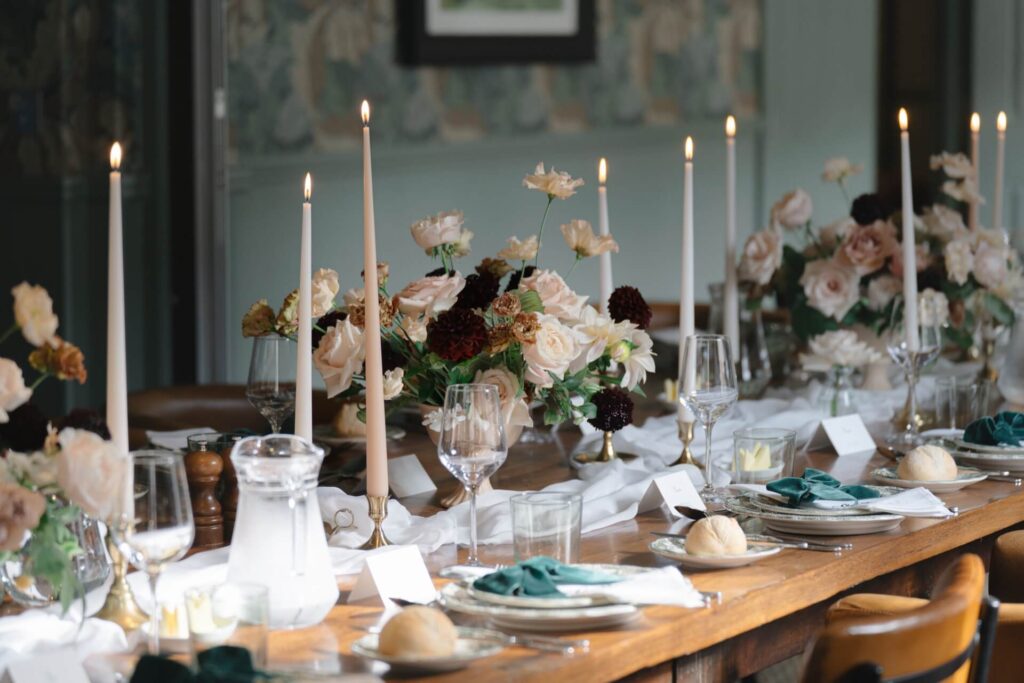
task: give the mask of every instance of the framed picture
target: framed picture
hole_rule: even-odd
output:
[[[595,0],[395,0],[398,22],[398,57],[406,65],[469,65],[486,63],[575,62],[593,61],[595,54]]]

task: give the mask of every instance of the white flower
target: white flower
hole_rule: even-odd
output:
[[[782,262],[783,248],[782,236],[775,229],[766,229],[752,234],[747,238],[742,251],[738,270],[739,278],[744,281],[765,285],[769,283]]]
[[[319,318],[333,309],[335,297],[340,289],[338,273],[332,269],[320,268],[312,276],[312,300],[311,309],[313,318]]]
[[[949,279],[959,285],[965,284],[974,267],[974,256],[969,238],[961,238],[949,242],[943,250],[946,271]]]
[[[313,362],[325,382],[328,398],[334,397],[348,389],[352,383],[353,376],[361,371],[365,355],[365,349],[362,330],[346,319],[337,323],[326,331],[313,355]]]
[[[343,299],[347,307],[363,304],[365,299],[365,288],[352,288],[343,293]]]
[[[902,291],[902,281],[894,276],[887,274],[871,279],[867,288],[868,305],[872,310],[881,311],[885,309],[895,296]]]
[[[7,451],[6,460],[8,471],[19,480],[28,482],[38,488],[48,487],[57,483],[57,458],[42,452],[37,452],[30,454],[24,454],[11,451]]]
[[[960,212],[941,204],[925,207],[922,219],[927,233],[945,242],[966,235],[967,229]]]
[[[584,306],[588,297],[577,295],[556,272],[545,270],[536,270],[531,276],[521,280],[520,289],[536,291],[543,304],[545,313],[553,315],[563,322],[574,322],[579,320]]]
[[[928,288],[918,294],[919,320],[921,325],[940,327],[947,323],[949,316],[949,302],[944,293],[931,288]]]
[[[11,290],[14,300],[14,312],[15,322],[20,328],[25,339],[31,344],[36,347],[53,342],[59,322],[58,318],[53,312],[53,302],[46,289],[39,285],[31,285],[23,281]]]
[[[962,153],[954,153],[943,152],[939,155],[934,155],[930,157],[930,166],[932,170],[942,169],[948,177],[956,179],[962,179],[972,177],[974,173],[973,165],[970,159]]]
[[[576,253],[578,258],[587,258],[608,252],[618,253],[619,249],[618,245],[610,235],[604,235],[598,236],[594,234],[592,226],[587,220],[573,219],[570,223],[561,225],[561,231],[568,246]]]
[[[536,235],[532,235],[522,242],[515,236],[508,238],[507,242],[507,246],[498,252],[497,257],[508,261],[520,260],[523,261],[533,260],[536,256],[539,248],[538,240]]]
[[[630,390],[646,381],[647,372],[654,372],[655,368],[652,349],[653,343],[648,334],[629,322],[630,329],[628,338],[615,344],[611,350],[611,358],[623,367],[623,375],[621,379],[621,386]]]
[[[1007,244],[1007,233],[1000,229],[988,229],[980,228],[974,231],[969,235],[973,238],[974,246],[977,247],[986,242],[990,247],[1001,248]]]
[[[402,322],[401,326],[411,341],[421,343],[426,341],[427,335],[427,319],[422,316],[415,316],[407,315],[402,317]]]
[[[108,521],[121,511],[129,463],[128,454],[119,452],[114,444],[89,431],[66,428],[59,433],[60,450],[57,456],[57,482],[65,494],[88,515],[95,519]]]
[[[600,313],[592,306],[583,307],[579,321],[573,328],[580,346],[580,353],[570,366],[570,372],[577,372],[602,356],[606,350],[629,336],[631,323],[627,321],[617,323],[609,317]]]
[[[800,281],[810,305],[830,317],[840,321],[859,299],[859,277],[853,269],[832,259],[811,261],[807,265]]]
[[[521,397],[522,391],[519,379],[513,373],[503,366],[477,371],[473,383],[494,385],[498,388],[499,399],[506,426],[532,426],[533,422],[525,399]]]
[[[790,230],[801,228],[810,220],[813,210],[813,204],[809,195],[803,190],[798,188],[786,194],[775,203],[771,210],[772,226],[779,225]]]
[[[831,364],[846,367],[858,367],[881,360],[881,355],[867,344],[859,339],[856,333],[850,330],[836,330],[823,333],[809,340],[809,347],[813,354],[824,359]]]
[[[412,282],[397,294],[399,301],[398,308],[403,314],[413,316],[424,315],[429,318],[436,314],[450,309],[456,301],[459,294],[465,286],[465,280],[459,273],[450,275],[428,276]]]
[[[467,256],[471,253],[471,248],[470,243],[474,236],[473,232],[467,229],[463,229],[460,234],[458,239],[453,245],[452,255],[459,258]]]
[[[941,188],[946,195],[958,201],[968,203],[975,203],[981,205],[985,205],[985,200],[980,194],[976,185],[973,179],[968,178],[958,181],[952,180],[948,180],[944,182]]]
[[[384,400],[390,400],[399,396],[402,392],[404,384],[404,368],[399,367],[385,372],[383,384],[384,394]]]
[[[863,164],[852,164],[847,157],[835,157],[825,161],[822,179],[826,182],[843,182],[847,177],[851,177],[863,172]]]
[[[976,250],[974,258],[974,276],[977,282],[988,289],[996,289],[1000,287],[1008,275],[1008,257],[1006,248],[1002,246],[994,247],[987,242],[982,242]]]
[[[458,241],[461,235],[464,218],[462,211],[448,211],[424,218],[412,224],[410,228],[413,237],[417,244],[429,254],[438,246]]]
[[[428,428],[428,430],[439,434],[443,426],[443,410],[438,408],[428,413],[423,417],[422,424]]]
[[[821,245],[827,249],[833,249],[839,244],[850,231],[856,228],[858,224],[850,216],[845,216],[831,223],[824,226],[819,230],[818,238]]]
[[[540,387],[549,387],[553,385],[553,379],[549,373],[553,373],[557,378],[562,379],[571,362],[578,356],[578,345],[574,332],[569,328],[560,323],[554,315],[539,315],[538,320],[540,325],[533,343],[523,345],[523,355],[527,365],[525,379]]]
[[[559,172],[552,168],[546,172],[542,161],[537,166],[533,174],[526,175],[523,181],[523,186],[527,188],[542,191],[551,198],[566,199],[575,194],[577,188],[584,184],[583,179],[573,179],[567,172]]]
[[[28,401],[32,394],[32,390],[26,387],[21,368],[12,360],[5,358],[0,358],[0,424],[7,423],[9,419],[9,413],[16,409]]]

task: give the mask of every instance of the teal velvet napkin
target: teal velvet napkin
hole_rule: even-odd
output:
[[[141,657],[131,678],[131,683],[147,683],[155,681],[170,683],[252,683],[263,680],[270,680],[276,677],[255,669],[249,652],[243,648],[232,646],[218,646],[202,652],[197,656],[199,672],[194,672],[181,663],[159,656],[145,655]]]
[[[787,477],[770,482],[765,486],[768,490],[785,496],[791,506],[796,507],[819,499],[837,501],[853,501],[881,497],[875,489],[860,485],[842,485],[837,479],[822,471],[812,468],[807,468],[804,472],[802,477]]]
[[[1010,411],[1005,411],[997,414],[993,417],[984,417],[971,422],[966,428],[964,434],[964,441],[981,445],[1010,445],[1017,446],[1024,443],[1024,414]]]
[[[620,578],[607,574],[592,571],[566,565],[546,556],[538,556],[512,566],[504,568],[475,580],[472,585],[475,589],[501,595],[544,597],[555,597],[563,595],[557,588],[557,584],[606,584],[618,582]]]

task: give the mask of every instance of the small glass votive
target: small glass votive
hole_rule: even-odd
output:
[[[547,556],[567,564],[578,562],[581,533],[582,497],[578,494],[555,492],[529,492],[513,496],[510,501],[512,517],[514,555],[517,562],[538,556]]]
[[[963,429],[971,422],[987,413],[989,386],[987,382],[972,378],[959,378],[955,376],[941,376],[935,378],[935,388],[934,401],[936,424],[937,428]]]
[[[230,645],[244,648],[249,651],[254,667],[259,668],[266,667],[269,612],[268,590],[264,585],[232,582],[214,586],[198,587],[187,590],[185,596],[189,635],[194,659],[201,652],[217,646]]]
[[[733,478],[734,483],[761,484],[783,477],[791,476],[794,462],[796,433],[792,430],[780,428],[746,428],[733,432],[734,447]]]

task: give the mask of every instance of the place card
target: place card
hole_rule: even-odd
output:
[[[657,508],[664,503],[675,518],[684,516],[675,510],[675,506],[679,505],[705,511],[706,508],[687,471],[682,470],[662,475],[654,478],[641,498],[638,507],[638,513],[646,512]]]
[[[873,454],[877,447],[859,414],[851,414],[822,420],[808,444],[805,450],[819,450],[831,447],[838,456],[863,456]]]
[[[431,479],[415,454],[411,454],[388,459],[388,477],[390,489],[398,499],[423,493],[436,491],[436,485]]]
[[[53,650],[39,656],[14,662],[8,665],[7,670],[0,679],[0,683],[89,683],[89,679],[75,652],[70,649]]]
[[[348,598],[349,603],[375,597],[383,601],[390,598],[397,598],[413,602],[426,604],[432,602],[436,597],[436,591],[419,549],[416,545],[388,547],[370,554],[366,557],[364,566]]]

